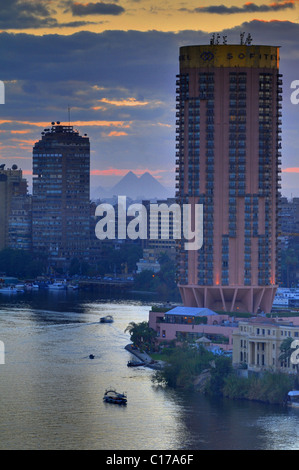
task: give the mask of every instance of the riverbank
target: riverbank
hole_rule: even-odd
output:
[[[142,352],[132,344],[125,345],[125,349],[136,357],[143,363],[144,363],[144,366],[148,367],[154,370],[161,370],[164,366],[164,362],[162,361],[157,361],[152,359],[146,352]]]

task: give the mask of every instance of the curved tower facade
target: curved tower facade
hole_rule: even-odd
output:
[[[180,72],[177,77],[176,120],[176,197],[179,204],[203,204],[203,247],[197,251],[185,251],[183,242],[177,243],[177,256],[178,260],[177,281],[185,306],[207,307],[215,310],[256,313],[260,311],[270,312],[276,291],[278,252],[277,242],[278,230],[278,207],[280,195],[281,123],[282,78],[279,72],[279,48],[270,46],[212,44],[180,47]]]

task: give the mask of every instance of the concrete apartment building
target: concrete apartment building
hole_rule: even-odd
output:
[[[53,122],[51,128],[45,129],[42,133],[42,137],[33,147],[33,197],[32,220],[32,244],[35,251],[46,251],[50,257],[50,261],[53,266],[67,267],[71,260],[75,258],[88,261],[90,230],[90,144],[89,139],[86,135],[82,136],[70,125],[66,126]]]
[[[262,311],[270,313],[277,286],[279,258],[278,240],[278,206],[280,197],[281,123],[282,78],[279,72],[279,48],[273,46],[251,45],[251,41],[242,39],[240,45],[220,44],[212,40],[209,45],[184,46],[180,48],[180,72],[177,77],[176,120],[176,199],[179,204],[203,204],[203,247],[196,251],[185,251],[183,243],[177,243],[177,255],[178,261],[177,280],[184,305],[191,307],[206,307],[214,310],[256,313]]]
[[[11,234],[11,223],[14,222],[14,236],[21,238],[25,233],[25,239],[29,237],[30,239],[30,216],[29,211],[22,216],[23,220],[11,220],[12,210],[15,210],[16,204],[22,206],[28,201],[27,186],[27,182],[23,177],[22,170],[15,165],[13,165],[11,169],[5,169],[5,165],[1,165],[0,170],[0,251],[8,246],[17,247],[13,245],[13,240],[10,236]],[[23,224],[27,225],[26,226],[25,230]]]

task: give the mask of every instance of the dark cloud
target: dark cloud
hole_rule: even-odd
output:
[[[100,15],[117,15],[121,14],[125,11],[124,8],[114,3],[107,3],[101,2],[84,4],[76,2],[71,0],[66,2],[67,10],[70,10],[74,16]]]
[[[20,30],[46,28],[69,27],[79,27],[94,23],[83,21],[77,21],[62,23],[60,23],[54,16],[57,12],[52,8],[50,0],[41,0],[37,1],[27,0],[8,0],[10,1],[0,0],[0,29],[7,30]]]
[[[212,5],[205,7],[201,7],[195,8],[191,10],[184,8],[181,9],[181,11],[189,11],[193,13],[200,13],[223,14],[250,13],[272,12],[279,11],[287,9],[295,9],[294,0],[287,0],[281,3],[279,2],[272,3],[268,5],[264,4],[258,5],[252,2],[249,2],[240,7],[238,6],[231,6],[229,7],[222,4],[220,5]]]

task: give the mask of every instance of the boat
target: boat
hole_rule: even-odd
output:
[[[112,316],[110,315],[106,315],[108,316],[102,317],[100,319],[100,323],[112,323],[114,321]]]
[[[66,287],[69,289],[73,290],[77,290],[79,289],[79,285],[77,284],[70,284]]]
[[[127,364],[128,367],[133,367],[144,366],[145,364],[145,362],[137,361],[128,361]]]
[[[66,287],[64,283],[58,282],[54,282],[53,284],[49,284],[49,289],[54,290],[64,290]]]
[[[18,293],[19,292],[24,292],[25,290],[25,285],[23,284],[17,284],[15,287]]]
[[[288,398],[287,402],[288,406],[290,406],[294,407],[299,408],[299,391],[295,390],[288,392]]]
[[[123,393],[119,393],[117,392],[113,389],[108,389],[110,390],[106,390],[103,398],[104,402],[109,403],[121,405],[126,405],[127,403],[127,396]]]
[[[1,287],[0,289],[0,293],[7,293],[11,294],[14,293],[18,293],[18,291],[15,286],[4,286],[6,287]]]

